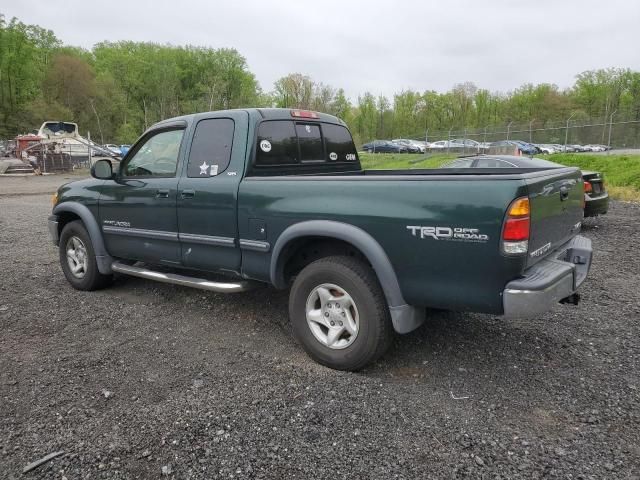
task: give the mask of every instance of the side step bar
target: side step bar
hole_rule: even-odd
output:
[[[156,281],[163,283],[168,283],[221,293],[234,293],[248,291],[251,287],[251,283],[246,281],[230,282],[217,282],[204,279],[176,274],[159,272],[136,266],[125,264],[118,261],[114,261],[111,266],[113,271],[119,273]]]

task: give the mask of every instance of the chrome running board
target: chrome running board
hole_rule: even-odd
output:
[[[251,288],[251,283],[246,281],[230,282],[217,282],[205,279],[193,277],[170,273],[166,273],[150,270],[146,268],[139,267],[122,263],[118,261],[113,261],[111,267],[114,272],[156,281],[163,283],[168,283],[221,293],[234,293],[246,291]]]

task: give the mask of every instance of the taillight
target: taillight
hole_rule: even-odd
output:
[[[592,184],[590,182],[586,181],[584,181],[584,192],[587,193],[591,193],[593,190]]]
[[[291,110],[291,116],[297,118],[308,118],[317,119],[319,118],[317,113],[312,111],[300,110]]]
[[[511,254],[520,254],[528,252],[528,242],[530,234],[530,203],[528,197],[522,197],[513,201],[507,210],[502,237],[502,249],[504,253]]]

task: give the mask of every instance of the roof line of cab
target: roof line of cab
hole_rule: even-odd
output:
[[[329,114],[309,110],[290,108],[242,108],[240,109],[231,109],[207,112],[201,112],[165,119],[150,126],[147,131],[161,127],[179,125],[181,122],[190,123],[197,117],[205,117],[209,113],[222,114],[226,112],[246,112],[251,116],[258,116],[262,119],[267,120],[285,120],[308,121],[317,121],[342,125],[346,126],[345,122],[337,117]],[[305,117],[297,116],[293,112],[313,114],[313,117]]]

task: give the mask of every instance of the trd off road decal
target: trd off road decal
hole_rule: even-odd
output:
[[[479,243],[484,243],[489,240],[489,236],[485,234],[480,233],[479,229],[473,228],[452,227],[434,226],[407,226],[406,228],[411,232],[412,236],[424,239],[444,240]]]

